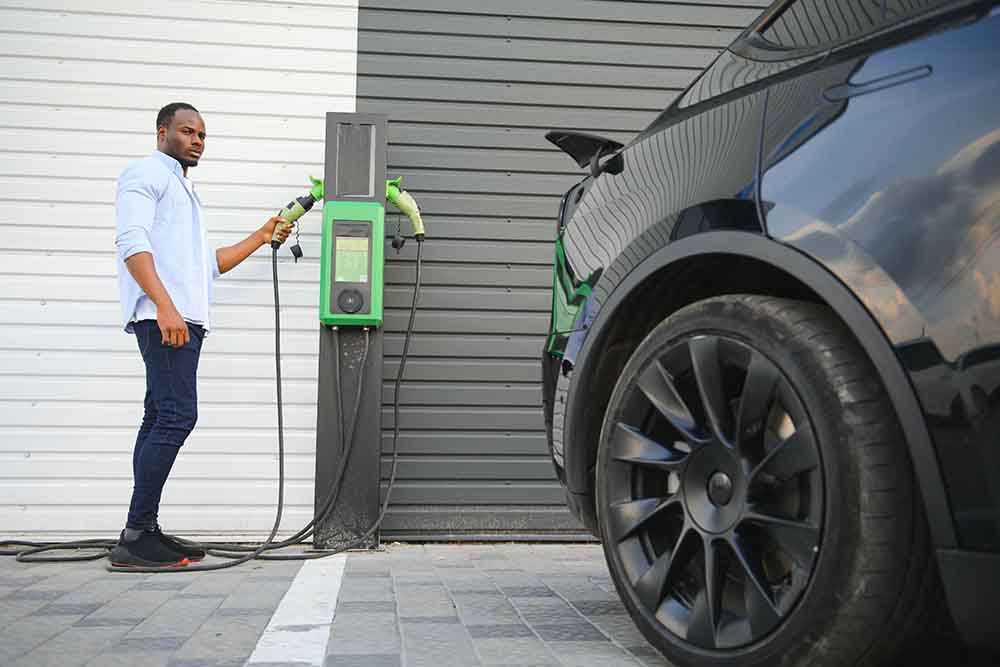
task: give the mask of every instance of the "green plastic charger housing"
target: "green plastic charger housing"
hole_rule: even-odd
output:
[[[384,252],[384,206],[376,202],[340,201],[325,201],[323,209],[320,308],[320,323],[329,326],[368,326],[379,327],[383,324]],[[370,297],[358,313],[338,312],[334,299],[334,270],[336,254],[335,239],[337,235],[337,225],[355,225],[360,222],[369,223],[369,271],[367,275]]]

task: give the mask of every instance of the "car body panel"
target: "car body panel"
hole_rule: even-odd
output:
[[[1000,551],[1000,449],[996,436],[1000,422],[1000,370],[995,347],[1000,338],[1000,157],[1000,15],[993,14],[970,24],[962,16],[945,30],[860,56],[831,54],[818,70],[769,89],[761,193],[769,235],[803,251],[833,271],[869,309],[895,347],[905,349],[916,344],[937,348],[939,363],[909,372],[933,432],[955,517],[960,547]],[[981,363],[962,364],[971,355]],[[904,362],[915,355],[900,353]]]

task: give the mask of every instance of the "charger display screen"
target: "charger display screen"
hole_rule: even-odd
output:
[[[367,237],[337,236],[335,240],[335,281],[349,283],[367,283],[369,270],[369,242]]]

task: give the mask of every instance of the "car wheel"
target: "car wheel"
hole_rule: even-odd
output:
[[[879,665],[913,629],[933,577],[926,527],[902,434],[884,388],[870,361],[838,318],[823,305],[754,295],[733,295],[704,300],[680,310],[658,325],[634,351],[616,383],[605,415],[596,465],[597,507],[602,541],[611,576],[631,616],[647,639],[677,665]]]

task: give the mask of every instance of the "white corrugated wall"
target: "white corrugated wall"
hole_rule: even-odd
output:
[[[217,245],[237,242],[290,199],[307,191],[309,174],[323,175],[324,112],[355,110],[358,0],[326,0],[266,2],[111,0],[1,0],[0,5],[0,222],[6,231],[0,267],[0,536],[115,535],[123,524],[131,491],[131,450],[141,411],[144,372],[134,339],[120,328],[114,258],[114,195],[116,175],[131,160],[154,150],[156,110],[170,101],[186,101],[201,109],[209,134],[202,164],[190,172],[206,208],[210,241]],[[272,301],[269,250],[264,249],[217,283],[212,332],[205,342],[199,378],[200,420],[181,453],[162,500],[161,521],[169,530],[199,534],[261,536],[271,526],[276,496],[276,452]],[[302,242],[309,261],[293,264],[285,249],[281,261],[287,467],[286,528],[293,529],[311,517],[316,406],[319,209],[306,217]]]

